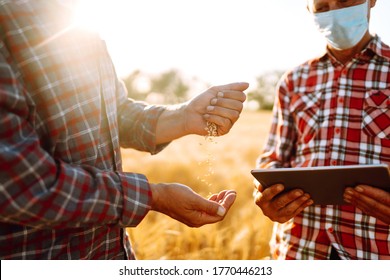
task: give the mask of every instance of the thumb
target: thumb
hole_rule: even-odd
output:
[[[218,203],[217,202],[205,199],[203,199],[201,204],[199,204],[199,209],[209,215],[214,216],[218,216],[223,217],[226,213],[226,209]]]

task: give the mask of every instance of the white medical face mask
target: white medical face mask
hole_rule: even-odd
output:
[[[365,34],[368,29],[368,6],[367,1],[365,3],[351,7],[320,13],[313,13],[314,21],[319,31],[323,34],[330,45],[336,49],[342,50],[344,49],[348,49],[358,44]]]

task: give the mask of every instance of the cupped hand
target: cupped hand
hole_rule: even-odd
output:
[[[217,134],[222,135],[227,134],[238,119],[243,108],[243,102],[247,99],[244,91],[249,87],[249,83],[232,83],[224,85],[212,87],[192,99],[186,103],[185,114],[185,129],[190,134],[207,135],[207,131],[205,129],[207,120],[208,121],[217,125]]]
[[[213,194],[208,200],[195,193],[190,187],[176,183],[165,184],[167,183],[161,183],[159,184],[151,184],[152,196],[152,210],[162,213],[170,217],[191,227],[197,227],[218,222],[224,219],[225,215],[233,204],[236,198],[236,192],[224,190],[217,194]]]
[[[304,193],[302,190],[298,189],[292,190],[286,193],[282,193],[284,189],[283,185],[278,184],[270,187],[264,190],[260,184],[255,195],[255,202],[258,207],[262,210],[263,214],[275,222],[284,223],[288,221],[297,215],[301,212],[308,206],[312,205],[313,201],[311,200],[309,195]]]

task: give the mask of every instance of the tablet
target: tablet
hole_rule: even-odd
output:
[[[385,190],[390,192],[390,176],[389,167],[384,164],[379,164],[375,165],[359,165],[339,166],[317,167],[284,168],[274,169],[256,169],[251,171],[252,174],[261,185],[265,188],[269,187],[275,184],[283,184],[285,187],[284,193],[289,190],[298,188],[310,194],[313,200],[315,205],[341,205],[346,204],[343,199],[343,194],[346,187],[354,187],[360,184],[367,185]]]

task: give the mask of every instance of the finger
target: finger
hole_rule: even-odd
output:
[[[387,198],[380,200],[380,197],[378,200],[366,195],[366,193],[375,192],[370,194],[377,197],[377,192],[381,192],[382,190],[377,189],[367,186],[359,186],[354,189],[350,188],[347,188],[344,194],[344,198],[346,202],[350,203],[361,210],[366,214],[378,218],[386,223],[390,223],[390,210],[389,203],[381,203],[386,202]],[[389,195],[388,193],[385,193],[385,197]]]
[[[211,105],[207,107],[207,112],[204,116],[205,119],[214,123],[221,126],[225,126],[228,127],[235,123],[238,119],[240,115],[239,111],[229,109],[221,107],[213,106],[211,106]]]
[[[282,207],[280,211],[279,211],[281,216],[285,216],[288,220],[295,216],[305,209],[308,205],[309,206],[313,204],[313,202],[308,194],[304,194],[294,199],[289,203]],[[295,196],[298,194],[297,192],[293,195]]]
[[[233,190],[225,190],[221,191],[218,195],[218,201],[222,202],[228,195],[233,194],[237,194],[237,192]]]
[[[204,115],[204,119],[215,124],[219,127],[223,127],[225,131],[225,129],[230,129],[233,125],[238,119],[239,117],[239,113],[236,112],[235,115],[237,116],[233,117],[234,116],[230,117],[230,118],[211,113],[207,113]],[[213,110],[215,109],[211,109],[209,110]],[[233,115],[233,111],[232,114]]]
[[[371,198],[385,205],[390,205],[390,193],[381,189],[372,187],[370,186],[362,185],[360,185],[356,187],[355,190],[358,194],[362,194]]]
[[[390,205],[390,194],[387,192],[380,189],[367,186],[360,185],[355,188],[347,188],[344,193],[344,199],[348,202],[359,201],[363,202],[368,203],[374,206],[376,204]]]
[[[301,203],[302,200],[307,200],[311,197],[310,196],[309,194],[305,194],[301,189],[296,189],[288,192],[284,195],[279,197],[281,201],[279,202],[280,206],[285,207],[291,204],[294,206],[296,206]]]
[[[216,91],[231,90],[243,91],[247,89],[249,87],[249,83],[245,82],[239,82],[237,83],[233,83],[217,86],[212,87],[212,89]]]
[[[262,198],[263,196],[262,192],[257,191],[254,196],[254,200],[256,205],[258,205],[261,209],[262,203]]]
[[[241,112],[243,108],[243,103],[240,101],[233,99],[217,97],[218,98],[214,98],[210,101],[210,105],[213,106],[235,110],[239,112]]]
[[[269,201],[273,199],[278,195],[284,190],[284,186],[280,184],[277,184],[265,189],[262,193],[264,199],[269,200]]]
[[[224,209],[225,207],[225,212],[223,216],[227,213],[235,200],[237,195],[236,191],[232,190],[226,191],[227,190],[220,192],[217,199],[218,199],[217,201]]]
[[[229,211],[231,207],[234,203],[236,199],[237,195],[235,192],[231,192],[233,193],[229,193],[226,195],[221,203],[221,205],[225,210],[225,212],[223,216],[225,216],[228,211]]]
[[[215,115],[208,114],[204,115],[205,120],[215,124],[217,127],[217,135],[220,136],[227,134],[233,126],[233,124],[237,121],[235,120],[229,120],[231,119],[221,117],[216,115]]]
[[[352,205],[353,205],[358,208],[362,211],[367,215],[374,217],[388,224],[390,224],[390,212],[389,207],[379,203],[375,203],[374,201],[369,201],[370,199],[366,197],[362,197],[351,201]]]
[[[224,190],[217,194],[213,194],[213,195],[209,197],[209,201],[210,200],[218,202],[221,201],[227,192],[228,191]]]
[[[207,199],[213,201],[217,201],[218,195],[219,194],[213,194]]]
[[[282,195],[278,196],[273,199],[273,203],[277,208],[278,210],[284,208],[288,205],[290,204],[297,207],[298,206],[296,205],[301,203],[298,201],[296,201],[304,196],[304,192],[302,190],[298,189],[294,190],[292,190]]]
[[[308,194],[303,194],[302,190],[293,190],[289,192],[281,194],[277,194],[271,201],[269,199],[268,201],[260,197],[258,202],[258,206],[262,209],[263,213],[273,221],[281,223],[285,223],[286,222],[295,216],[308,206],[313,204],[313,202]],[[265,192],[264,190],[263,196]]]
[[[222,191],[218,194],[217,198],[217,202],[220,202],[218,203],[222,202],[225,197],[231,193],[235,193],[235,191],[229,190],[230,191],[225,190],[223,191]]]
[[[211,105],[207,106],[206,109],[207,114],[213,115],[217,115],[221,117],[232,119],[238,119],[239,116],[241,111],[242,111],[243,105],[242,103],[236,101],[230,102],[232,101],[224,101],[225,104],[221,104],[222,102],[217,106]]]
[[[260,192],[264,191],[263,190],[263,188],[259,181],[257,179],[253,179],[253,182],[254,188]]]
[[[224,190],[225,191],[221,191],[218,195],[213,196],[215,202],[219,203],[222,208],[220,206],[219,209],[217,211],[217,216],[224,217],[234,202],[236,198],[236,192],[232,190],[228,191]],[[214,213],[209,213],[205,212],[208,214],[215,215]]]
[[[224,91],[220,91],[216,94],[216,98],[222,98],[239,101],[239,102],[243,103],[246,99],[247,98],[245,93],[241,91],[227,90],[222,90]]]

